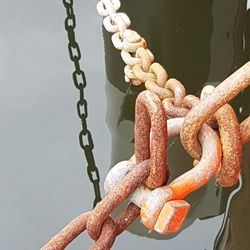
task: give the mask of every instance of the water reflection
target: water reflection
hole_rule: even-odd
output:
[[[169,76],[179,79],[186,86],[187,94],[199,94],[202,87],[205,83],[212,83],[216,85],[242,65],[249,60],[249,14],[246,10],[247,0],[227,1],[212,0],[196,1],[185,1],[163,0],[157,1],[157,5],[145,0],[122,2],[122,10],[128,14],[132,21],[132,28],[145,38],[150,49],[154,54],[157,61],[161,63],[167,69]],[[244,248],[234,248],[240,238],[241,246],[246,246],[249,241],[247,237],[243,238],[236,232],[231,236],[235,224],[241,223],[245,228],[245,233],[249,224],[242,222],[241,213],[236,213],[236,207],[247,211],[250,207],[250,203],[244,199],[250,189],[246,187],[250,181],[247,177],[250,164],[247,154],[247,146],[244,151],[243,175],[242,186],[237,186],[225,189],[217,186],[213,180],[196,192],[188,196],[186,200],[191,204],[191,210],[184,224],[183,230],[188,227],[190,237],[194,237],[195,233],[193,226],[189,227],[196,219],[205,220],[225,213],[224,223],[219,231],[219,227],[213,227],[214,233],[209,228],[205,233],[209,235],[219,233],[213,249],[246,249]],[[124,82],[123,75],[123,64],[120,57],[120,53],[113,48],[110,39],[110,34],[104,31],[107,80],[106,89],[108,103],[107,116],[107,121],[112,137],[112,155],[111,166],[120,161],[129,158],[133,153],[133,144],[134,108],[136,96],[144,87],[134,87]],[[174,139],[168,145],[168,160],[171,170],[171,179],[172,179],[189,170],[192,165],[192,160],[184,151],[178,139]],[[249,95],[249,88],[237,97],[232,103],[240,121],[250,114]],[[171,239],[182,233],[173,234],[169,236],[163,236],[153,232],[149,233],[138,221],[129,228],[130,232],[152,238],[163,239]]]

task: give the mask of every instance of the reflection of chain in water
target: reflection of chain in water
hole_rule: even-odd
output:
[[[81,70],[80,65],[81,53],[80,48],[78,44],[75,39],[75,34],[74,30],[76,26],[76,21],[73,8],[73,0],[63,0],[63,4],[66,10],[67,16],[65,20],[65,29],[67,32],[69,42],[68,45],[69,56],[75,67],[75,71],[73,73],[73,81],[75,86],[79,91],[79,100],[77,103],[77,112],[82,124],[82,129],[79,135],[79,141],[80,145],[83,150],[88,164],[87,171],[89,178],[93,185],[95,194],[94,207],[100,200],[101,202],[100,188],[99,184],[100,180],[98,168],[96,167],[94,158],[93,151],[94,146],[91,133],[88,129],[86,120],[88,115],[87,108],[87,101],[84,97],[84,89],[86,86],[86,82],[85,73]]]
[[[227,204],[226,210],[224,215],[224,219],[223,220],[222,225],[216,237],[214,244],[214,250],[217,249],[224,249],[226,245],[229,235],[229,228],[230,218],[228,215],[231,202],[234,196],[241,190],[242,186],[242,178],[240,175],[239,180],[239,186],[234,190],[233,190],[228,199]]]

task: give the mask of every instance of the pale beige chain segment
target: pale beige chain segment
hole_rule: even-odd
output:
[[[155,93],[162,99],[171,98],[175,97],[175,93],[179,90],[167,83],[168,76],[166,71],[162,65],[154,61],[154,57],[151,51],[147,47],[146,41],[136,32],[127,28],[130,26],[131,22],[129,18],[125,13],[117,12],[121,5],[119,0],[100,0],[97,5],[97,10],[100,15],[104,16],[103,23],[105,29],[113,34],[111,39],[115,48],[121,51],[121,56],[126,65],[124,69],[125,77],[125,82],[130,82],[135,85],[140,85],[141,83],[145,83],[145,87],[149,90]]]

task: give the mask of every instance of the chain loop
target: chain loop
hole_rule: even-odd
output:
[[[167,142],[167,128],[166,117],[161,101],[157,95],[147,90],[145,90],[139,94],[136,100],[136,104],[135,127],[135,151],[136,163],[139,163],[145,160],[149,159],[151,160],[150,169],[150,174],[144,183],[150,188],[154,188],[158,187],[162,185],[168,180],[169,174],[169,170],[167,164],[166,156],[167,152],[166,146]],[[150,138],[150,130],[151,132],[151,141]]]
[[[149,69],[149,73],[155,74],[156,76],[156,83],[159,87],[164,88],[165,85],[167,81],[168,77],[166,70],[163,67],[163,66],[156,62],[152,64]]]
[[[163,107],[164,107],[167,118],[168,118],[185,117],[189,111],[189,109],[180,107],[176,107],[174,104],[174,98],[167,98],[162,101]]]
[[[126,65],[124,68],[125,77],[125,81],[128,82],[130,82],[131,81],[133,85],[140,85],[142,83],[135,75],[133,71],[133,70],[130,65]]]
[[[219,129],[220,139],[221,139],[223,155],[221,165],[216,174],[216,177],[218,184],[224,187],[229,187],[235,185],[238,181],[241,169],[242,149],[242,145],[241,141],[240,130],[237,118],[233,108],[228,104],[223,105],[218,111],[213,114],[218,123]],[[206,85],[201,92],[201,100],[205,99],[212,93],[215,87],[210,85]]]
[[[116,13],[113,17],[109,16],[105,17],[103,20],[103,24],[107,31],[114,33],[119,32],[120,35],[129,27],[131,23],[129,17],[124,13]]]
[[[233,98],[240,92],[250,85],[250,62],[247,62],[246,64],[236,71],[221,83],[207,98],[203,100],[189,112],[185,118],[185,120],[181,130],[180,136],[182,144],[185,149],[193,158],[200,159],[201,155],[201,148],[199,143],[197,140],[197,135],[201,127],[217,110],[228,102]]]
[[[181,108],[182,106],[183,100],[186,95],[186,91],[184,86],[181,82],[174,78],[171,78],[170,80],[169,78],[164,87],[169,89],[173,91],[174,93],[174,106],[177,107]]]
[[[97,10],[99,15],[104,16],[113,15],[121,6],[121,5],[119,0],[102,0],[97,3]]]
[[[87,225],[87,230],[89,235],[93,240],[97,240],[100,236],[103,224],[108,217],[117,207],[123,201],[128,198],[128,197],[141,182],[148,176],[149,172],[149,160],[147,160],[142,162],[135,167],[133,167],[131,171],[123,178],[121,182],[114,187],[110,192],[95,208],[92,212],[88,220]]]
[[[85,88],[87,84],[86,81],[85,73],[82,70],[78,71],[77,70],[73,72],[73,80],[74,84],[77,89],[81,89]]]
[[[111,38],[114,46],[116,48],[119,50],[124,50],[127,52],[131,53],[135,53],[137,49],[141,47],[146,48],[147,46],[146,41],[138,35],[138,33],[132,30],[128,29],[123,33],[123,38],[121,37],[119,32],[113,34]]]
[[[145,82],[145,86],[147,90],[149,90],[154,93],[158,95],[161,100],[163,100],[167,98],[171,98],[174,97],[173,92],[171,90],[158,86],[156,82],[150,79],[149,79]]]
[[[244,120],[240,125],[240,129],[241,135],[242,144],[245,144],[250,141],[250,116]]]

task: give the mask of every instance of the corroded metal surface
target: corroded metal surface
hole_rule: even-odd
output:
[[[90,212],[86,212],[86,213],[80,215],[73,220],[64,228],[57,234],[45,245],[40,249],[42,250],[59,250],[63,249],[71,242],[81,233],[86,230],[87,221],[90,214]]]
[[[250,141],[250,116],[244,120],[240,125],[240,129],[242,144],[244,144]]]
[[[90,249],[95,250],[105,250],[111,248],[117,236],[129,227],[140,214],[140,208],[131,202],[122,212],[121,214],[117,216],[114,220],[112,218],[108,217],[103,224],[102,230],[100,236]],[[68,244],[69,244],[81,233],[85,231],[90,212],[88,212],[79,216],[73,220],[62,230],[51,239],[45,246],[40,249],[42,250],[61,250],[66,248]]]
[[[152,92],[158,95],[162,100],[168,98],[173,97],[174,95],[172,91],[168,89],[164,88],[161,87],[156,84],[158,83],[156,83],[152,80],[148,79],[145,83],[145,87]]]
[[[199,104],[200,100],[199,98],[193,95],[189,95],[185,96],[185,97],[183,101],[183,106],[188,108],[191,109]],[[218,127],[216,120],[212,115],[211,119],[210,117],[206,123],[213,128],[217,129]]]
[[[112,246],[116,237],[122,232],[130,225],[134,222],[134,220],[138,217],[140,213],[140,209],[136,204],[130,203],[122,212],[122,213],[113,220],[109,216],[105,217],[104,221],[101,225],[100,235],[96,239],[96,243],[89,249],[94,249],[98,250],[103,249],[110,249]],[[98,209],[87,213],[82,214],[72,221],[62,230],[51,239],[41,250],[62,250],[71,242],[81,233],[86,229],[91,216],[96,217],[94,216],[98,213]],[[119,190],[123,189],[122,186],[125,188],[124,192],[127,197],[131,190],[128,191],[125,182],[129,186],[131,182],[135,183],[136,181],[140,183],[149,175],[149,171],[150,165],[148,161],[143,162],[134,166],[130,173],[126,175],[126,172],[122,173],[122,177],[126,176],[125,177],[123,181],[115,187],[114,191],[119,193]],[[101,201],[99,207],[102,207],[102,211],[106,209],[107,199],[105,202]],[[113,197],[115,194],[111,192],[108,196]],[[117,202],[116,200],[112,202],[114,202],[116,207]],[[136,188],[136,184],[135,186],[132,188]]]
[[[216,177],[218,184],[224,187],[229,187],[235,185],[238,181],[241,169],[242,150],[242,146],[239,126],[236,115],[233,109],[229,104],[226,104],[220,108],[214,115],[214,116],[218,123],[223,155],[221,164],[216,174]],[[215,87],[210,85],[206,85],[203,89],[201,93],[201,100],[207,97],[214,91]]]
[[[131,202],[122,212],[120,215],[118,215],[113,221],[109,216],[108,218],[105,222],[102,229],[100,237],[90,249],[95,250],[103,250],[110,249],[112,246],[117,236],[129,227],[139,215],[140,213],[140,208]]]
[[[145,91],[138,96],[136,106],[135,147],[135,156],[130,161],[122,162],[115,170],[111,170],[108,178],[119,174],[119,178],[113,182],[105,181],[105,188],[110,193],[96,207],[92,212],[81,215],[71,222],[48,243],[43,249],[63,249],[78,235],[86,229],[93,240],[97,241],[90,249],[111,249],[116,237],[132,223],[140,213],[142,222],[149,228],[165,234],[178,231],[182,225],[190,206],[183,198],[203,185],[216,173],[221,161],[221,145],[218,136],[207,124],[213,126],[213,113],[219,124],[220,134],[223,146],[223,163],[217,175],[217,179],[221,185],[228,186],[235,184],[238,178],[240,170],[241,148],[243,144],[250,140],[250,131],[249,118],[242,122],[240,129],[235,115],[231,107],[225,104],[250,84],[250,61],[219,85],[209,96],[200,101],[196,96],[186,96],[185,89],[181,83],[175,79],[167,80],[168,76],[165,69],[158,63],[153,63],[154,58],[152,54],[147,48],[147,42],[134,31],[127,29],[130,25],[130,20],[125,13],[116,13],[120,6],[119,0],[104,0],[98,3],[98,12],[105,17],[103,23],[107,30],[115,33],[112,37],[112,41],[117,49],[122,50],[121,55],[126,64],[124,71],[126,81],[130,81],[136,85],[145,82],[146,87],[153,92]],[[187,152],[200,161],[195,161],[195,167],[166,186],[159,187],[166,182],[169,174],[166,162],[167,129],[166,115],[170,117],[181,116],[186,116],[185,120],[181,118],[168,121],[169,137],[180,132],[182,143]],[[132,202],[117,218],[113,219],[109,216],[119,204],[129,197]],[[162,101],[166,109],[165,113],[160,99],[175,98]],[[146,179],[145,185],[140,183]],[[198,139],[201,143],[202,151],[199,144]],[[192,110],[187,114],[188,108]],[[136,159],[137,164],[132,163]]]
[[[115,219],[116,225],[116,235],[118,235],[121,233],[131,225],[134,221],[140,214],[140,207],[139,207],[133,203],[130,203],[122,213]]]
[[[189,109],[181,107],[176,107],[174,104],[174,99],[172,98],[167,98],[162,101],[162,102],[167,118],[168,118],[185,117],[189,111]]]
[[[98,238],[93,246],[88,249],[93,250],[107,250],[111,248],[115,240],[116,236],[115,232],[116,228],[115,222],[109,217],[108,217],[103,224],[100,237]]]
[[[222,82],[220,85],[218,85],[210,96],[203,100],[188,113],[186,117],[183,125],[181,131],[180,136],[182,144],[185,149],[193,158],[200,159],[201,155],[201,148],[199,143],[197,139],[197,136],[202,126],[217,110],[228,102],[233,98],[241,91],[250,85],[250,62],[248,62]]]
[[[174,78],[171,78],[166,82],[165,87],[171,89],[174,93],[174,106],[177,107],[181,108],[182,106],[183,100],[186,95],[186,91],[184,86],[181,83],[181,82]]]
[[[141,216],[143,224],[148,228],[153,229],[161,210],[166,202],[167,201],[178,199],[182,199],[189,194],[202,186],[207,183],[210,178],[214,175],[218,168],[221,160],[221,146],[220,141],[216,133],[209,126],[205,124],[202,128],[199,134],[199,140],[202,144],[203,152],[202,157],[200,161],[194,168],[187,172],[182,175],[176,179],[167,186],[160,187],[153,190],[147,200],[142,207],[141,212]],[[173,125],[176,126],[175,131],[179,132],[184,118],[178,118],[177,122]]]
[[[156,222],[158,223],[156,229],[162,233],[169,233],[172,229],[168,228],[175,221],[176,217],[177,210],[173,207],[169,209],[169,213],[172,211],[176,211],[169,215],[166,221],[166,209],[161,216],[161,212],[163,207],[167,201],[183,199],[188,194],[196,190],[207,182],[216,172],[220,163],[221,157],[221,147],[219,139],[216,133],[208,126],[204,125],[199,135],[199,138],[203,146],[203,155],[201,161],[192,169],[179,177],[167,186],[160,187],[153,190],[151,190],[144,185],[140,185],[129,198],[132,202],[141,207],[142,207],[141,214],[142,221],[144,225],[151,229],[155,229]],[[132,169],[130,161],[117,164],[109,173],[105,182],[105,188],[108,190],[114,188],[118,180],[122,179],[126,173]],[[170,137],[179,133],[183,122],[185,118],[177,118],[168,120],[168,136]],[[178,220],[176,224],[176,230],[180,227],[186,215],[188,205],[185,202],[186,206],[182,214],[183,217]]]
[[[200,102],[200,99],[197,97],[193,95],[187,95],[183,100],[183,106],[189,108],[187,109],[191,109],[195,106]]]
[[[165,112],[159,97],[147,90],[140,93],[137,98],[136,103],[135,130],[135,152],[136,162],[139,163],[147,159],[151,159],[150,175],[145,182],[146,185],[151,188],[155,188],[160,186],[164,184],[167,180],[169,175],[169,171],[167,166],[166,157],[167,135],[167,128],[166,117]],[[150,143],[150,128],[151,130],[151,137],[152,139]]]
[[[146,179],[149,174],[149,167],[146,167],[150,164],[150,160],[145,161],[141,162],[131,169],[131,171],[123,178],[121,182],[115,186],[103,200],[99,203],[97,205],[92,212],[89,217],[87,224],[87,228],[89,236],[94,240],[98,239],[100,235],[102,226],[104,222],[107,218],[114,210],[119,205],[127,198],[142,181]]]

